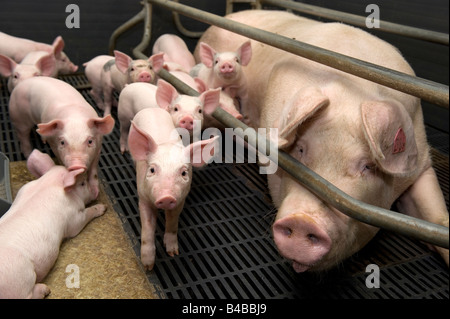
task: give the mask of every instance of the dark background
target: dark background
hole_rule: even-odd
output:
[[[135,15],[143,8],[139,0],[73,0],[69,1],[53,0],[32,1],[28,0],[0,0],[0,31],[16,36],[23,37],[42,42],[50,43],[59,35],[63,36],[66,43],[65,51],[73,62],[81,67],[79,71],[83,71],[82,64],[95,56],[108,53],[109,39],[114,30]],[[449,2],[445,0],[379,0],[375,3],[379,6],[382,20],[448,33],[449,27]],[[369,29],[369,31],[397,46],[420,77],[448,85],[449,81],[448,46],[397,36]],[[144,53],[151,56],[151,47],[159,35],[166,33],[180,34],[174,25],[172,15],[169,11],[154,5],[152,20],[152,37],[150,45]],[[374,1],[348,0],[333,1],[327,0],[306,0],[302,2],[364,16],[369,15],[365,11],[366,6]],[[425,102],[423,104],[426,122],[433,127],[448,133],[449,129],[448,110]],[[143,31],[143,22],[125,33],[118,39],[116,48],[132,56],[132,49],[141,42]],[[220,15],[225,15],[225,0],[179,0],[182,3]],[[67,29],[65,22],[67,17],[66,8],[72,2],[80,7],[80,29]],[[183,25],[191,31],[204,31],[208,26],[189,18],[181,17]],[[197,39],[184,37],[190,49],[194,49]],[[250,8],[244,4],[235,4],[235,10]]]

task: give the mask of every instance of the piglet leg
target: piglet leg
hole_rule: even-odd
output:
[[[449,227],[449,216],[441,189],[434,169],[430,167],[422,173],[422,174],[416,181],[400,198],[398,202],[398,208],[400,212],[437,224]],[[449,265],[449,250],[444,248],[435,246],[434,248],[444,259],[447,265]]]
[[[184,201],[183,203],[173,210],[165,210],[165,217],[166,221],[164,239],[164,244],[166,248],[166,252],[172,257],[179,254],[178,241],[177,237],[178,227],[179,216],[181,212],[184,205]]]
[[[50,294],[50,290],[48,286],[44,284],[40,283],[39,283],[34,286],[32,293],[29,297],[31,298],[29,299],[42,299],[46,297],[46,296]]]
[[[139,207],[141,223],[142,230],[141,237],[141,259],[142,263],[147,270],[152,270],[155,262],[155,256],[156,252],[155,241],[156,221],[157,217],[157,209],[153,207],[149,207],[148,203],[143,201],[139,200]]]
[[[106,210],[106,206],[102,204],[96,204],[98,205],[91,206],[79,212],[71,222],[68,228],[67,233],[67,237],[74,237],[78,235],[81,231],[91,220],[104,214]]]

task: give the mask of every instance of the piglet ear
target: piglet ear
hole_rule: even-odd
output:
[[[157,88],[155,96],[157,104],[162,108],[168,111],[170,106],[172,102],[178,95],[178,93],[176,89],[169,83],[161,79],[159,79],[157,84]]]
[[[120,72],[125,73],[127,72],[129,66],[132,62],[132,58],[127,55],[126,54],[116,50],[114,50],[115,62],[117,68]]]
[[[221,88],[216,88],[218,89],[211,89],[202,93],[199,98],[202,101],[203,107],[205,114],[209,115],[213,113],[215,109],[219,106],[220,100],[220,96]]]
[[[201,167],[208,163],[215,155],[218,151],[220,147],[219,140],[219,136],[214,137],[207,140],[201,140],[191,144],[185,147],[184,151],[186,158],[188,158],[190,163],[195,167]]]
[[[157,151],[157,145],[151,136],[137,127],[137,126],[132,120],[128,138],[128,143],[130,152],[132,156],[135,161],[147,160],[149,154]]]
[[[196,83],[196,87],[198,92],[201,93],[205,92],[208,88],[203,80],[195,76],[194,81]]]
[[[280,149],[290,146],[295,140],[297,128],[309,118],[330,103],[328,97],[323,94],[319,88],[313,87],[305,87],[297,92],[284,108],[278,120],[275,125],[278,129],[278,145]]]
[[[411,119],[409,115],[401,104],[395,101],[368,101],[361,104],[361,112],[365,136],[369,144],[372,155],[377,163],[381,170],[389,174],[396,175],[406,176],[410,174],[416,169],[417,165],[418,150],[415,140],[414,127]]]
[[[85,172],[85,169],[83,168],[82,168],[66,172],[63,178],[63,186],[65,191],[67,191],[69,190],[76,185],[76,182],[77,176]]]
[[[60,36],[58,36],[53,42],[52,46],[53,48],[53,52],[56,58],[59,58],[60,55],[63,50],[63,49],[65,45],[63,38]]]
[[[164,64],[164,53],[162,52],[151,56],[148,60],[152,65],[154,71],[157,73],[163,68]]]
[[[207,44],[203,42],[200,42],[200,46],[199,53],[201,62],[207,67],[210,68],[212,68],[214,64],[214,56],[216,53],[216,51],[211,47]]]
[[[113,129],[115,124],[113,117],[109,114],[102,118],[94,118],[89,120],[88,122],[88,126],[89,128],[93,128],[95,127],[100,134],[103,135],[109,134]]]
[[[57,72],[54,72],[56,68],[56,60],[52,53],[42,57],[36,62],[36,64],[37,68],[41,71],[41,75],[44,76],[52,76],[52,75]]]
[[[240,57],[240,62],[242,66],[246,66],[250,62],[252,55],[252,51],[250,39],[241,45],[237,51],[237,53]]]
[[[52,136],[56,134],[59,130],[63,129],[64,125],[63,121],[57,119],[51,121],[47,123],[42,123],[38,124],[38,128],[36,131],[42,136]]]
[[[10,58],[6,56],[0,54],[0,74],[4,76],[5,77],[7,77],[11,76],[13,72],[17,65],[17,63]]]
[[[48,171],[56,164],[54,162],[48,154],[40,152],[39,150],[35,149],[34,149],[29,156],[27,160],[27,167],[31,174],[38,178],[45,174]]]

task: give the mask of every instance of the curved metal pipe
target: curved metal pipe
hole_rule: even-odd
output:
[[[288,38],[283,36],[259,29],[184,5],[166,0],[145,0],[147,1],[181,13],[198,20],[239,34],[303,57],[308,59],[383,85],[405,93],[410,94],[444,107],[448,108],[449,102],[449,87],[445,85],[417,77],[413,76],[364,61],[340,54]]]
[[[427,221],[374,206],[357,200],[351,197],[314,172],[283,151],[278,150],[278,158],[275,159],[272,153],[268,157],[320,198],[346,215],[364,223],[398,233],[442,247],[449,248],[449,228],[444,226],[431,223]],[[270,149],[270,143],[265,136],[261,136],[255,131],[222,109],[217,107],[212,116],[227,127],[238,128],[242,128],[242,130],[235,130],[235,134],[246,140],[252,147],[257,148],[258,140],[263,140],[267,144],[266,149]],[[185,94],[199,96],[198,92],[184,83],[164,69],[159,72],[160,77],[174,85],[176,89]]]
[[[116,29],[112,34],[110,38],[109,43],[108,49],[109,55],[113,55],[113,52],[115,48],[117,40],[117,38],[123,34],[123,33],[139,23],[144,20],[145,16],[145,8],[140,11],[140,12],[123,24]]]

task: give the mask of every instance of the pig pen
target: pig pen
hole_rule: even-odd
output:
[[[212,164],[194,172],[192,187],[180,218],[179,233],[180,256],[168,257],[163,246],[164,214],[159,215],[156,238],[156,263],[153,271],[144,274],[138,260],[140,245],[140,226],[134,168],[129,154],[121,155],[119,149],[119,131],[117,122],[112,134],[104,138],[100,167],[101,184],[114,212],[108,213],[116,213],[126,236],[120,238],[118,245],[133,250],[137,262],[129,268],[137,270],[133,277],[145,277],[149,282],[143,283],[156,297],[174,299],[222,298],[257,299],[284,298],[295,299],[304,298],[347,299],[428,298],[449,299],[448,269],[438,255],[429,251],[425,244],[413,239],[383,230],[362,250],[329,272],[322,274],[296,274],[288,262],[280,257],[271,237],[271,224],[276,212],[268,193],[265,176],[259,174],[257,165],[253,163]],[[14,171],[18,165],[23,167],[24,156],[20,153],[18,142],[10,123],[7,109],[9,96],[6,87],[6,81],[2,80],[0,106],[1,150],[11,161],[11,175],[13,185],[22,174]],[[428,138],[432,146],[434,163],[448,207],[448,131],[434,124],[432,118],[427,125]],[[83,73],[60,77],[79,90],[90,104],[97,107],[89,93],[90,86]],[[380,288],[368,288],[366,282],[370,273],[366,271],[366,266],[376,264],[380,269]],[[120,285],[125,292],[128,286],[136,286],[135,281],[127,280],[121,282],[105,279],[109,286]],[[32,138],[34,145],[50,153],[49,147],[43,144],[34,133]],[[104,241],[104,232],[92,237],[90,245],[95,246],[97,241]],[[114,298],[118,296],[106,293],[105,298]],[[141,294],[137,292],[128,296],[134,298]],[[113,109],[113,116],[117,119],[117,109]],[[115,232],[122,231],[116,227],[109,230]],[[435,109],[424,107],[424,112]],[[95,226],[94,221],[86,229]],[[102,249],[111,249],[107,245]],[[142,297],[151,297],[142,293]],[[157,36],[152,35],[153,42]]]

